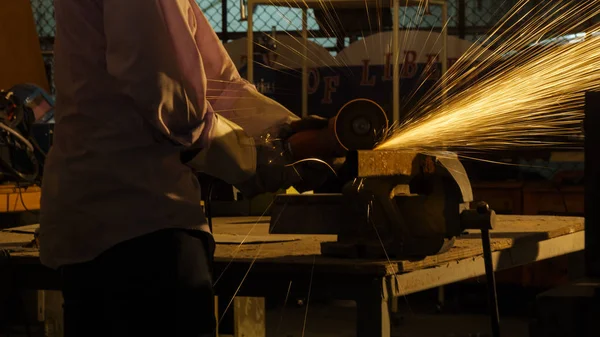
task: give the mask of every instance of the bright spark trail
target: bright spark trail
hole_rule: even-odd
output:
[[[500,36],[508,39],[489,56],[477,63],[470,61],[484,54],[485,47],[479,46],[468,51],[446,75],[435,89],[425,96],[407,121],[398,126],[376,149],[438,150],[448,148],[472,151],[562,145],[571,143],[570,137],[582,135],[583,99],[585,91],[600,90],[600,26],[596,24],[586,29],[585,36],[576,41],[565,42],[558,39],[543,43],[550,37],[564,36],[575,30],[577,25],[600,14],[600,1],[594,0],[575,4],[571,1],[554,1],[538,6],[524,14],[524,19],[519,20],[505,31],[519,31],[509,36]],[[500,25],[507,25],[511,18],[515,17],[528,1],[521,1]],[[512,52],[512,56],[504,57],[508,52]]]

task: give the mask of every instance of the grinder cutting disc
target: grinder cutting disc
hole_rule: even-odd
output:
[[[339,111],[336,117],[335,124],[335,132],[338,142],[347,150],[368,150],[373,149],[378,141],[380,141],[383,134],[388,127],[388,120],[385,112],[382,107],[372,100],[364,99],[355,99],[345,104]]]

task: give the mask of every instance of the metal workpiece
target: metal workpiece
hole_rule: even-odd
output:
[[[421,167],[425,165],[425,156],[416,152],[408,151],[379,150],[375,151],[371,150],[359,150],[349,152],[346,158],[346,162],[352,175],[357,178],[401,177],[399,176],[411,177],[418,173]]]
[[[456,154],[448,152],[428,153],[426,154],[413,151],[395,150],[358,150],[356,151],[351,151],[347,154],[345,163],[351,175],[356,178],[372,178],[393,177],[397,179],[401,177],[405,177],[410,179],[419,174],[428,175],[436,175],[440,174],[450,176],[460,187],[464,202],[474,201],[470,181],[464,167]]]

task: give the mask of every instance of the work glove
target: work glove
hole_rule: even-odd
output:
[[[288,138],[294,134],[305,131],[314,130],[321,130],[327,128],[329,124],[329,119],[320,116],[314,115],[309,116],[305,117],[291,121],[281,128],[280,135],[283,138]]]
[[[338,157],[344,157],[346,151],[337,139],[335,132],[335,119],[328,119],[315,115],[293,121],[282,130],[280,137],[284,140],[286,149],[290,155],[292,159],[296,161],[311,158],[317,158],[323,160],[329,160]]]
[[[242,193],[248,197],[252,197],[262,193],[268,192],[273,193],[281,189],[286,189],[293,187],[300,192],[310,191],[323,185],[330,175],[336,173],[331,171],[329,164],[323,161],[310,160],[302,161],[293,161],[288,153],[284,148],[284,142],[281,140],[273,140],[272,142],[259,144],[256,148],[257,152],[257,162],[256,173],[248,180],[235,185]]]
[[[330,173],[326,165],[318,161],[311,161],[296,163],[284,147],[285,141],[271,131],[256,137],[249,137],[240,126],[219,115],[215,115],[215,122],[211,131],[211,141],[210,145],[193,156],[188,152],[185,157],[184,163],[198,171],[222,180],[238,188],[242,194],[249,198],[260,194],[269,192],[273,193],[281,189],[286,189],[293,186],[301,192],[313,189],[320,186],[327,178]]]

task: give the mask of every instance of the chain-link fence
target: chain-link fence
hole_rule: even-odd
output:
[[[448,26],[449,34],[473,41],[485,36],[488,31],[514,4],[515,0],[448,0],[448,13],[449,17]],[[242,15],[243,6],[241,0],[196,0],[211,24],[224,41],[230,41],[244,36],[248,26]],[[285,6],[290,2],[285,0],[272,0],[271,3],[277,3],[281,6],[267,5],[257,6],[254,10],[254,30],[258,32],[285,31],[291,34],[298,34],[302,26],[302,9]],[[53,0],[31,0],[34,15],[50,83],[52,83],[52,50],[54,39],[55,26]],[[352,41],[352,37],[342,36],[343,32],[338,29],[327,29],[335,20],[318,20],[317,17],[338,17],[338,13],[318,13],[319,9],[310,9],[308,13],[308,26],[310,39],[334,52],[346,46]],[[441,8],[437,6],[429,6],[425,9],[414,7],[401,7],[401,28],[420,29],[440,29],[444,24],[441,18]],[[389,29],[373,22],[372,31],[385,30]],[[426,15],[416,15],[424,11]],[[383,4],[383,0],[378,3]]]

